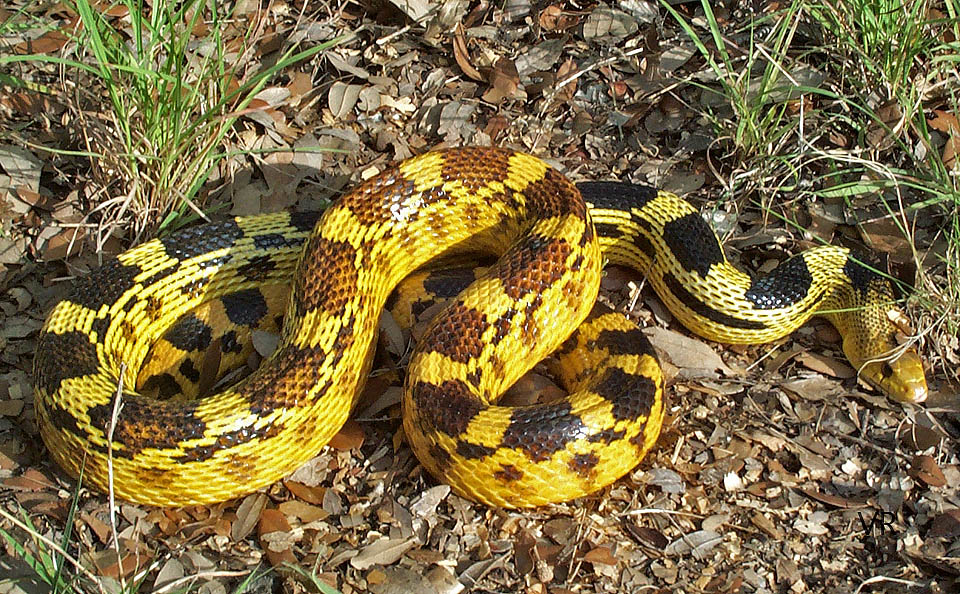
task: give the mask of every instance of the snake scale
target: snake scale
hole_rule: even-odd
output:
[[[594,307],[604,261],[639,269],[680,322],[707,338],[734,343],[766,342],[790,333],[815,313],[825,313],[844,335],[843,349],[863,378],[899,400],[920,401],[927,395],[922,365],[915,351],[907,350],[895,361],[874,361],[896,348],[890,285],[838,247],[820,246],[788,259],[766,277],[752,279],[729,265],[715,236],[693,207],[668,192],[613,182],[573,184],[541,160],[516,151],[493,148],[462,148],[431,152],[393,166],[339,199],[321,215],[280,213],[243,217],[184,230],[133,248],[76,282],[71,294],[51,311],[42,331],[35,360],[36,410],[42,438],[58,464],[93,487],[132,501],[158,505],[182,505],[226,500],[276,482],[313,457],[343,425],[370,370],[380,314],[393,287],[439,255],[488,253],[500,259],[433,319],[410,359],[402,402],[404,432],[423,465],[462,495],[493,506],[525,507],[574,498],[605,486],[633,468],[656,441],[663,417],[663,375],[644,335],[625,316]],[[216,303],[224,319],[243,327],[272,314],[260,290],[272,286],[290,287],[277,351],[240,384],[208,397],[185,401],[151,398],[137,394],[138,373],[154,346],[167,341],[186,351],[210,343],[210,327],[195,313]],[[497,397],[535,363],[556,350],[559,378],[571,394],[559,401],[520,407],[497,406]],[[238,351],[233,330],[217,341],[224,353]],[[197,369],[187,359],[177,367],[183,376],[197,378]]]

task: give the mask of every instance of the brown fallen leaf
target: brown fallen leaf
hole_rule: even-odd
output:
[[[880,106],[876,111],[879,121],[874,121],[868,125],[866,139],[869,146],[874,147],[878,150],[886,150],[891,147],[895,139],[894,134],[898,134],[902,124],[903,113],[900,104],[895,101],[890,101]]]
[[[286,86],[290,93],[290,99],[292,104],[297,104],[301,98],[309,93],[314,89],[314,85],[310,75],[304,72],[296,72],[292,75],[290,83]]]
[[[631,522],[623,524],[633,536],[644,543],[644,544],[657,550],[661,550],[669,544],[667,537],[660,531],[654,528],[637,525]]]
[[[360,93],[363,88],[361,85],[353,84],[348,84],[338,81],[332,84],[328,92],[328,106],[335,119],[339,120],[351,113],[359,98]]]
[[[827,493],[824,493],[812,487],[803,487],[801,492],[812,498],[823,503],[842,509],[861,508],[866,506],[866,499],[851,498],[847,498]]]
[[[149,556],[136,555],[128,551],[121,550],[119,556],[115,550],[111,549],[85,553],[81,558],[81,563],[96,575],[118,579],[122,576],[126,577],[131,575],[140,567],[147,564]],[[149,550],[144,552],[149,554]]]
[[[932,487],[944,487],[947,483],[946,478],[933,457],[924,454],[915,456],[912,461],[909,473],[912,477],[923,482]]]
[[[261,493],[256,493],[246,496],[236,510],[237,519],[232,523],[230,534],[232,542],[238,542],[248,537],[253,531],[260,519],[267,502],[267,498],[265,494]]]
[[[339,432],[332,437],[328,444],[332,448],[343,451],[358,449],[363,444],[365,436],[362,426],[353,419],[348,419],[341,428]]]
[[[810,402],[819,402],[841,391],[843,387],[835,380],[821,376],[804,378],[789,380],[780,383],[780,387]]]
[[[526,374],[505,392],[500,403],[506,406],[521,406],[556,401],[567,393],[559,387],[549,378],[540,374],[530,372]]]
[[[573,14],[563,11],[561,5],[553,4],[543,9],[538,18],[540,26],[546,31],[562,31],[570,28],[578,24],[579,18]]]
[[[51,54],[57,52],[65,46],[69,41],[69,37],[60,31],[56,30],[48,32],[36,39],[22,42],[14,46],[14,53],[19,54],[26,54],[30,53],[43,54]]]
[[[872,250],[890,255],[891,259],[897,262],[909,262],[913,255],[913,245],[903,234],[897,221],[890,217],[886,217],[875,220],[863,222],[857,227],[863,239]]]
[[[945,511],[934,519],[927,534],[927,538],[934,538],[938,537],[955,538],[960,535],[960,509],[956,508]]]
[[[407,551],[415,545],[415,539],[411,538],[401,539],[382,538],[365,547],[355,556],[350,559],[350,565],[359,570],[364,570],[376,565],[390,565],[398,561],[403,555]]]
[[[258,537],[261,546],[264,550],[271,565],[275,567],[280,566],[286,563],[294,564],[297,560],[289,546],[284,546],[281,539],[268,536],[273,534],[288,535],[292,529],[284,514],[276,509],[264,509],[260,516],[258,527]]]
[[[373,586],[379,586],[387,581],[387,576],[384,572],[377,569],[372,569],[366,576],[367,583]]]
[[[495,115],[489,119],[485,128],[484,131],[491,139],[495,143],[502,133],[509,128],[509,121],[503,115]]]
[[[932,428],[907,422],[901,426],[897,436],[901,441],[904,446],[915,450],[922,451],[939,445],[941,441],[945,436],[938,431]]]
[[[960,124],[955,114],[942,110],[934,110],[935,117],[928,120],[928,125],[933,128],[947,135],[947,139],[944,145],[942,157],[943,164],[948,168],[953,168],[957,157],[957,151],[960,146]]]
[[[466,42],[463,33],[463,26],[458,24],[455,33],[453,43],[454,56],[457,63],[465,75],[469,78],[479,82],[484,82],[485,80],[483,76],[472,64],[469,57],[469,53],[466,46]]]
[[[18,112],[28,115],[36,115],[47,111],[51,111],[51,105],[50,101],[47,97],[30,92],[10,92],[9,94],[0,96],[0,106],[4,106],[14,112]]]
[[[325,487],[319,486],[312,487],[299,482],[287,480],[283,483],[291,493],[296,497],[312,504],[322,504],[327,490]]]
[[[536,559],[534,556],[534,550],[537,540],[535,536],[528,530],[524,530],[515,541],[514,552],[517,571],[520,575],[529,575],[534,570]]]
[[[856,377],[856,371],[848,364],[844,361],[831,357],[814,353],[806,352],[797,356],[796,360],[807,368],[832,377],[846,379]]]
[[[584,23],[583,28],[583,37],[588,41],[604,38],[615,39],[621,39],[633,34],[638,30],[639,26],[636,19],[625,12],[615,9],[602,6],[593,10]]]
[[[577,63],[572,59],[568,59],[562,63],[557,70],[555,78],[559,81],[568,81],[565,85],[557,90],[554,96],[554,100],[559,102],[566,103],[572,101],[577,89],[578,81],[576,78],[569,80],[578,70]]]
[[[771,537],[779,541],[783,539],[783,534],[771,520],[765,515],[759,511],[754,511],[750,518],[751,522],[760,529]]]
[[[500,57],[489,72],[489,82],[491,86],[483,95],[483,99],[491,103],[499,103],[505,99],[526,97],[526,93],[521,86],[520,79],[515,62],[507,57]]]
[[[81,519],[86,525],[94,533],[101,544],[109,544],[112,532],[110,526],[92,514],[84,511],[80,515]]]
[[[643,332],[657,349],[664,352],[667,358],[677,367],[689,369],[702,369],[712,371],[719,370],[726,375],[736,375],[734,371],[728,367],[714,350],[704,343],[667,329],[656,327],[643,328]]]
[[[296,518],[305,524],[326,519],[330,514],[320,507],[297,500],[291,500],[280,503],[278,509],[287,516]]]
[[[6,488],[25,491],[36,491],[55,488],[56,484],[40,471],[29,467],[22,475],[4,479],[3,486]]]
[[[605,546],[601,546],[593,549],[584,555],[583,560],[593,564],[600,564],[614,566],[618,563],[618,559],[614,556],[610,547]]]

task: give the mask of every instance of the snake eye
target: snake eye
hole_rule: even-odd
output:
[[[884,362],[881,367],[881,373],[884,380],[890,378],[894,373],[893,369],[888,362]]]

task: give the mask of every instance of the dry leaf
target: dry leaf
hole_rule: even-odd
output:
[[[283,513],[276,509],[264,509],[260,516],[258,527],[258,535],[261,546],[264,550],[271,565],[275,567],[288,563],[296,563],[296,559],[291,550],[291,545],[287,540],[291,531],[291,527]]]
[[[562,31],[570,28],[576,25],[579,21],[578,17],[573,14],[565,12],[560,5],[553,4],[546,7],[540,14],[538,19],[541,27],[546,31]]]
[[[328,106],[335,119],[340,119],[351,113],[358,100],[361,91],[363,87],[361,85],[349,84],[337,81],[332,84],[328,92]]]
[[[84,554],[81,558],[81,562],[89,567],[93,573],[99,576],[118,579],[121,575],[127,577],[148,561],[146,557],[128,552],[121,549],[119,557],[116,551],[112,549],[99,550]]]
[[[584,555],[583,559],[589,563],[615,566],[618,562],[617,558],[613,555],[610,547],[602,546],[594,548]]]
[[[865,242],[875,251],[889,254],[895,262],[906,262],[911,260],[913,256],[913,248],[910,242],[903,234],[897,222],[888,216],[881,219],[865,222],[858,225],[858,229]]]
[[[876,114],[880,121],[873,121],[868,127],[866,137],[868,146],[874,147],[877,150],[887,150],[893,145],[894,139],[893,135],[898,129],[902,123],[902,111],[899,104],[895,101],[889,101],[877,109]]]
[[[48,32],[36,39],[19,43],[14,48],[14,53],[19,54],[50,54],[55,53],[62,49],[69,41],[69,37],[60,31],[54,31]]]
[[[752,523],[771,537],[779,541],[783,539],[783,534],[767,516],[758,511],[754,511],[750,518]]]
[[[452,144],[458,142],[466,133],[468,136],[471,128],[470,121],[472,114],[476,111],[476,106],[464,102],[456,101],[452,101],[442,105],[439,115],[438,124],[438,133],[444,137],[445,142]]]
[[[348,419],[341,428],[339,432],[332,437],[328,444],[331,447],[338,450],[347,451],[353,449],[359,449],[363,443],[365,435],[362,426],[353,419]]]
[[[574,78],[557,90],[554,97],[556,101],[565,102],[571,101],[575,95],[577,88],[578,80]],[[556,77],[558,81],[566,81],[575,74],[578,70],[576,62],[573,59],[569,58],[561,64],[556,73]],[[588,117],[587,112],[581,111],[581,113]]]
[[[43,247],[43,257],[44,261],[50,261],[61,260],[78,253],[83,243],[84,232],[82,228],[68,228],[61,231],[47,240]]]
[[[484,129],[484,133],[488,135],[495,144],[500,135],[509,128],[509,122],[503,115],[495,115],[489,119],[485,128]]]
[[[311,77],[308,73],[302,72],[296,72],[292,75],[290,83],[286,86],[290,93],[290,97],[292,101],[298,100],[305,95],[309,93],[315,88]]]
[[[186,572],[182,563],[176,559],[169,559],[163,564],[154,581],[153,586],[155,590],[171,585],[185,576]]]
[[[489,81],[491,88],[483,95],[483,99],[491,103],[498,103],[507,98],[521,98],[526,96],[525,92],[521,89],[519,75],[515,63],[511,60],[505,57],[501,57],[497,61],[489,74]]]
[[[639,26],[634,18],[628,14],[618,10],[606,7],[600,7],[593,10],[586,20],[583,26],[583,36],[585,40],[589,41],[601,38],[621,39],[637,32]]]
[[[246,496],[236,510],[237,519],[232,523],[230,535],[233,542],[238,542],[246,538],[251,534],[256,526],[267,503],[267,497],[262,493],[256,493]]]
[[[554,66],[561,56],[565,42],[561,39],[552,39],[546,40],[534,46],[527,52],[517,57],[516,62],[516,71],[521,75],[526,76],[534,72],[544,72],[552,70]]]
[[[328,490],[326,487],[318,486],[310,486],[291,480],[287,480],[283,482],[287,488],[295,497],[312,504],[319,505],[323,503],[326,494]]]
[[[458,25],[454,36],[453,43],[454,56],[457,63],[466,76],[478,82],[484,82],[485,80],[483,76],[471,63],[463,34],[463,29],[462,25]]]
[[[4,180],[4,176],[0,176],[0,191],[5,190],[9,193],[11,197],[21,201],[17,194],[22,187],[35,193],[39,193],[43,162],[32,153],[20,147],[12,145],[0,145],[0,168],[9,178]],[[27,212],[27,209],[17,211],[21,214]]]
[[[947,483],[946,478],[933,457],[924,454],[915,456],[911,462],[910,475],[916,479],[920,480],[932,487],[944,487]]]
[[[960,125],[955,114],[942,110],[934,110],[936,116],[928,121],[928,125],[933,128],[948,135],[944,147],[941,159],[947,168],[952,168],[957,158],[957,150],[960,143]]]
[[[392,355],[396,357],[402,356],[406,351],[407,343],[405,339],[401,328],[390,311],[386,309],[382,315],[379,323],[380,337],[381,341],[385,343],[387,351]]]
[[[0,400],[0,416],[13,417],[17,417],[24,410],[24,404],[23,400]],[[1,463],[0,467],[2,467]]]
[[[419,23],[427,16],[432,9],[431,3],[426,0],[389,0],[412,20]]]
[[[257,214],[261,213],[261,198],[268,192],[265,183],[259,181],[246,184],[237,189],[233,197],[233,204],[230,213],[237,216],[245,216]]]
[[[938,447],[945,436],[938,431],[929,427],[908,422],[903,424],[898,431],[898,437],[904,446],[914,450],[921,451],[926,450],[932,447]]]
[[[359,570],[364,570],[376,565],[390,565],[398,561],[404,553],[414,546],[415,538],[397,539],[383,538],[365,547],[355,556],[350,559],[350,565]]]
[[[41,472],[33,468],[29,468],[21,475],[4,479],[3,486],[10,489],[20,490],[35,491],[56,488],[56,484]]]
[[[668,555],[677,556],[683,556],[691,554],[697,559],[704,559],[709,551],[722,542],[723,538],[719,533],[708,530],[700,530],[689,534],[684,535],[667,545],[664,550]]]
[[[330,513],[318,506],[309,504],[303,501],[294,499],[282,503],[278,506],[279,510],[289,517],[294,517],[298,519],[303,523],[306,524],[316,521],[320,521],[330,517]]]
[[[815,353],[806,352],[797,356],[796,360],[808,368],[814,371],[837,378],[846,379],[856,377],[856,371],[848,364],[844,361]]]
[[[847,498],[827,493],[823,493],[812,487],[804,487],[800,490],[808,496],[825,504],[844,509],[865,507],[866,503],[866,499]]]
[[[370,74],[365,70],[348,61],[335,52],[330,51],[323,54],[337,70],[350,74],[363,80],[367,80],[370,78]]]
[[[625,524],[626,528],[638,539],[647,545],[657,550],[663,550],[669,544],[669,540],[657,529],[645,526],[639,526],[630,522]]]
[[[410,506],[410,511],[414,516],[425,517],[435,514],[438,506],[449,494],[451,490],[449,485],[437,485],[424,492],[419,499]]]
[[[681,334],[667,329],[656,327],[643,328],[643,332],[657,349],[663,352],[670,361],[679,368],[690,369],[701,369],[711,371],[719,370],[726,375],[735,375],[734,371],[728,367],[714,350],[704,343]]]
[[[935,538],[940,537],[951,538],[955,538],[960,535],[960,509],[954,508],[948,510],[934,518],[930,528],[926,535],[927,538]]]
[[[372,400],[368,406],[356,414],[359,419],[370,419],[392,406],[399,405],[402,399],[403,389],[398,386],[389,386],[381,391],[378,397]],[[368,388],[371,386],[368,381]]]
[[[501,398],[501,404],[505,406],[522,406],[534,404],[538,402],[554,402],[567,393],[556,385],[554,381],[547,377],[537,373],[531,372],[521,377],[521,379],[514,383]]]
[[[819,402],[842,391],[842,386],[834,380],[821,376],[790,380],[781,382],[780,387],[808,401],[815,402]]]
[[[269,358],[276,350],[280,339],[280,335],[274,332],[270,332],[254,329],[251,333],[251,340],[255,350],[263,358]]]

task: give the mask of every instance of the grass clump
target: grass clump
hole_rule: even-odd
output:
[[[809,201],[842,201],[849,210],[869,204],[883,208],[910,246],[918,270],[912,304],[923,335],[932,333],[934,345],[956,336],[960,323],[960,166],[950,147],[960,147],[960,128],[957,123],[960,82],[960,1],[828,0],[794,0],[769,13],[756,15],[737,31],[724,26],[707,0],[703,0],[695,18],[685,17],[665,1],[661,4],[698,48],[705,67],[693,78],[703,91],[706,116],[736,168],[718,173],[731,196],[759,196],[758,202],[769,213],[776,198],[800,204]],[[926,254],[915,247],[913,235],[920,216],[943,220],[940,237],[924,239],[924,244],[942,246]]]
[[[185,221],[204,216],[198,201],[207,177],[227,153],[227,144],[236,120],[275,75],[335,44],[336,39],[304,49],[294,44],[268,63],[257,58],[261,24],[254,19],[233,19],[230,8],[216,2],[159,0],[150,4],[141,0],[124,0],[107,7],[84,0],[71,0],[65,6],[76,14],[76,25],[69,34],[72,58],[34,54],[6,57],[4,63],[38,61],[55,62],[63,67],[65,87],[73,89],[72,108],[85,153],[92,165],[93,185],[106,195],[87,198],[96,206],[88,217],[98,225],[98,248],[114,229],[126,229],[134,241],[176,228]],[[22,83],[8,74],[6,84]]]

